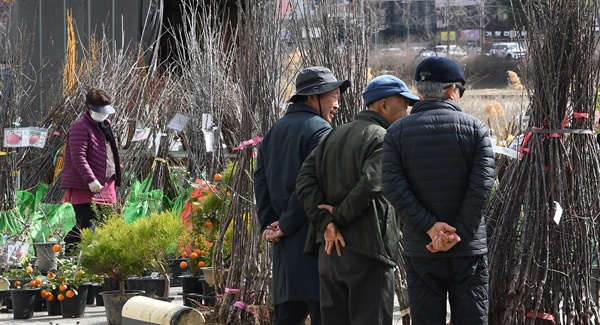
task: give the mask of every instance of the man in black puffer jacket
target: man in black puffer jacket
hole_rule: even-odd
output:
[[[410,115],[393,124],[388,130],[384,140],[382,166],[383,191],[400,215],[403,223],[404,255],[406,267],[411,319],[414,325],[429,324],[446,324],[446,301],[448,296],[451,308],[451,321],[452,325],[471,324],[487,324],[488,306],[488,282],[486,233],[484,212],[494,181],[494,159],[491,145],[485,125],[473,116],[463,113],[457,103],[464,92],[465,79],[457,63],[449,59],[440,57],[430,57],[420,62],[416,71],[417,89],[422,99],[413,108]]]

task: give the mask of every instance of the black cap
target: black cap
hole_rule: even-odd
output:
[[[429,57],[420,62],[416,69],[415,78],[416,81],[430,81],[448,83],[460,82],[463,86],[467,83],[458,64],[454,61],[448,58],[435,56],[433,57]]]

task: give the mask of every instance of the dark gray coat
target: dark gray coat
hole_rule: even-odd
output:
[[[494,158],[486,127],[476,118],[462,112],[459,106],[451,100],[423,100],[414,105],[410,115],[399,120],[389,128],[384,139],[382,167],[383,190],[389,201],[393,204],[403,221],[404,255],[411,257],[437,257],[473,256],[487,253],[486,231],[484,213],[494,181]],[[462,241],[447,252],[431,253],[425,247],[431,240],[426,233],[437,221],[445,222],[456,228]]]
[[[265,135],[259,147],[256,169],[254,175],[254,187],[261,232],[271,223],[278,220],[279,225],[285,236],[281,241],[273,244],[273,303],[278,304],[288,301],[319,301],[319,287],[317,259],[309,255],[303,253],[309,222],[303,208],[295,195],[296,180],[303,162],[325,134],[331,130],[330,124],[319,116],[313,108],[303,104],[291,104],[284,117],[277,121]]]

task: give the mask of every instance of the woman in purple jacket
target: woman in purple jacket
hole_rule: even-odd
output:
[[[80,241],[80,229],[91,227],[92,221],[97,218],[91,204],[111,205],[117,202],[115,186],[120,186],[121,180],[121,170],[116,141],[107,116],[115,112],[111,104],[111,99],[107,92],[101,89],[93,88],[87,92],[85,105],[86,111],[71,126],[68,132],[65,154],[65,161],[62,174],[61,186],[66,189],[65,201],[72,203],[76,214],[77,224],[67,235],[64,239],[67,245]]]

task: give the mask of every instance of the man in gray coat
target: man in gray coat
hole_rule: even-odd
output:
[[[357,114],[355,121],[338,127],[327,135],[303,164],[297,183],[297,194],[304,206],[315,236],[309,236],[307,249],[318,242],[319,269],[321,292],[321,313],[324,325],[391,325],[393,321],[394,282],[393,269],[398,260],[400,233],[399,225],[394,209],[384,197],[381,188],[381,164],[383,140],[387,128],[394,122],[407,114],[407,107],[413,105],[419,98],[411,93],[403,82],[394,76],[384,75],[373,79],[366,87],[363,96],[368,109]]]
[[[403,220],[403,254],[406,268],[410,311],[412,324],[446,324],[446,301],[451,302],[451,324],[487,324],[488,312],[488,281],[486,227],[484,215],[494,180],[494,156],[485,125],[473,116],[463,113],[458,103],[464,92],[465,79],[457,63],[445,57],[430,57],[422,61],[417,67],[415,77],[421,100],[412,109],[410,114],[390,127],[386,134],[383,147],[382,173],[383,191]]]
[[[258,215],[263,239],[273,243],[273,288],[271,295],[275,309],[274,324],[304,324],[306,316],[310,311],[312,325],[322,324],[319,305],[319,285],[317,259],[303,252],[309,222],[295,193],[296,178],[304,160],[318,144],[321,138],[331,130],[331,121],[338,109],[339,96],[350,86],[349,80],[338,81],[329,69],[317,66],[302,70],[296,80],[296,92],[291,98],[285,116],[276,122],[272,128],[267,131],[260,145],[257,158],[257,165],[254,175],[254,184]]]

